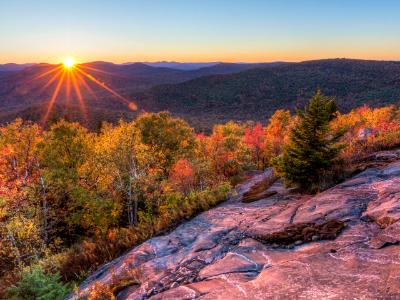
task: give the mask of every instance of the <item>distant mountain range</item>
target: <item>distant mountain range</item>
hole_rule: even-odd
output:
[[[196,63],[187,63],[162,61],[160,62],[142,62],[145,64],[154,67],[162,67],[175,69],[182,70],[194,70],[202,68],[207,67],[213,66],[218,64],[221,62],[216,62]]]
[[[152,62],[131,62],[120,64],[115,64],[108,62],[99,61],[88,63],[91,64],[105,64],[117,66],[121,66],[134,65],[141,64],[146,65],[151,67],[172,69],[184,71],[190,71],[197,70],[202,68],[211,67],[217,65],[236,65],[239,71],[240,70],[248,68],[252,68],[254,66],[266,64],[269,65],[277,64],[281,64],[283,62],[261,63],[235,63],[213,62],[205,62],[197,63],[168,61]],[[20,71],[26,68],[36,65],[40,65],[41,64],[28,63],[24,64],[8,63],[6,64],[0,64],[0,72],[5,71]]]
[[[140,111],[153,111],[168,110],[187,119],[200,130],[207,130],[216,122],[223,122],[229,120],[256,120],[265,121],[278,108],[294,109],[296,107],[302,107],[317,88],[321,88],[322,92],[328,95],[336,96],[340,109],[345,111],[365,103],[375,107],[391,103],[398,104],[400,99],[400,62],[338,59],[289,63],[284,62],[256,64],[211,63],[200,67],[193,65],[182,67],[179,63],[169,62],[161,62],[151,66],[147,63],[132,63],[120,65],[104,62],[94,62],[80,65],[83,69],[102,82],[138,105],[138,112],[133,112],[101,87],[87,80],[95,95],[85,92],[83,94],[89,112],[89,126],[94,127],[102,120],[113,121],[121,117],[130,119]],[[43,114],[56,83],[52,83],[47,89],[42,90],[49,78],[31,79],[36,76],[51,69],[53,65],[39,64],[26,67],[22,70],[0,72],[0,121],[9,121],[18,116],[29,119],[36,120]],[[78,108],[79,103],[74,95],[68,100],[63,86],[53,111],[53,117],[64,117],[80,121],[82,117]]]
[[[21,64],[9,63],[7,64],[0,64],[0,72],[13,72],[20,71],[26,68],[35,65],[33,64]]]

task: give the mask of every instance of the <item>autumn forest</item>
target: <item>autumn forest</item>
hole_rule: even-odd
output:
[[[210,135],[197,133],[185,121],[166,112],[143,114],[131,122],[121,121],[115,125],[104,123],[97,133],[77,124],[60,119],[44,129],[40,125],[18,119],[0,128],[0,231],[0,289],[17,299],[20,292],[38,279],[52,287],[54,299],[61,299],[98,266],[118,256],[139,243],[153,236],[167,231],[184,221],[224,200],[233,187],[258,170],[273,166],[276,174],[284,178],[286,185],[312,193],[326,189],[355,172],[356,161],[374,151],[392,148],[400,144],[400,110],[394,106],[378,108],[360,107],[347,114],[338,112],[333,99],[326,97],[318,91],[303,111],[299,110],[294,115],[285,110],[277,110],[265,124],[249,122],[244,123],[232,122],[215,125]]]

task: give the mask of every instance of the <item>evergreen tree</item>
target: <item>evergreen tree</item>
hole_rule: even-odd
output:
[[[66,298],[71,289],[68,284],[62,284],[59,273],[50,275],[45,274],[40,267],[35,267],[30,270],[23,271],[21,280],[14,285],[7,289],[8,297],[11,300],[61,300]]]
[[[284,148],[283,154],[274,160],[273,164],[276,172],[284,178],[286,184],[290,186],[295,186],[308,191],[314,191],[320,188],[322,183],[326,181],[325,175],[331,168],[341,148],[337,141],[343,133],[331,134],[329,126],[329,122],[336,116],[337,108],[333,99],[325,96],[318,90],[304,110],[305,111],[297,110],[298,121],[291,130],[288,143]]]

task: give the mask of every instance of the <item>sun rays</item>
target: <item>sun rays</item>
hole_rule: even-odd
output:
[[[96,99],[98,98],[94,90],[90,86],[89,82],[100,87],[126,106],[130,110],[135,111],[137,110],[137,106],[134,102],[130,101],[121,95],[106,84],[95,77],[90,71],[100,72],[110,74],[109,72],[83,65],[78,65],[72,57],[66,57],[61,64],[34,77],[32,80],[43,78],[49,79],[40,90],[42,92],[55,85],[46,109],[41,121],[44,126],[47,122],[57,100],[63,97],[66,104],[70,104],[72,97],[75,96],[81,113],[85,122],[88,122],[88,111],[87,104],[85,101],[83,92],[87,92],[92,97]]]

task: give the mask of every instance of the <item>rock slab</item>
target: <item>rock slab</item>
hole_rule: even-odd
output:
[[[121,257],[102,267],[84,282],[70,299],[83,297],[99,283],[116,287],[117,299],[312,299],[400,299],[400,162],[394,161],[380,167],[369,168],[345,182],[314,196],[307,196],[289,193],[279,180],[274,182],[264,194],[266,198],[244,204],[241,197],[258,183],[264,183],[271,174],[270,170],[249,180],[237,189],[237,196],[181,225],[167,235],[152,238]]]

